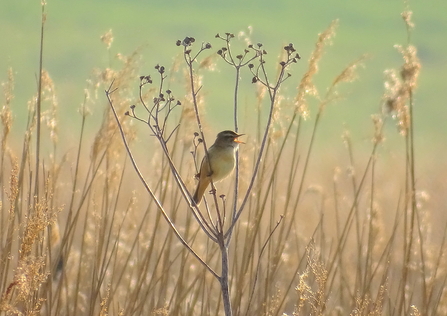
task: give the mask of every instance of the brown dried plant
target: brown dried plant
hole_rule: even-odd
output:
[[[415,185],[423,175],[416,175],[413,141],[412,107],[414,93],[421,68],[416,49],[410,43],[397,47],[404,60],[400,69],[387,71],[383,106],[397,118],[399,131],[405,136],[405,167],[384,163],[380,145],[385,141],[386,115],[372,115],[370,152],[356,154],[356,138],[346,131],[343,136],[347,152],[336,153],[314,150],[326,105],[339,99],[339,84],[354,80],[364,56],[347,65],[325,90],[315,84],[315,75],[324,73],[318,68],[327,46],[333,38],[338,21],[334,21],[318,37],[294,96],[280,86],[289,79],[288,67],[301,59],[292,44],[285,45],[273,67],[263,44],[254,42],[252,33],[239,35],[245,45],[239,53],[233,33],[219,34],[216,40],[221,45],[216,55],[209,43],[197,44],[190,36],[178,43],[182,51],[171,68],[156,65],[155,76],[138,76],[141,57],[139,49],[129,56],[114,53],[113,34],[110,30],[100,38],[110,59],[108,68],[95,70],[88,81],[80,111],[77,151],[60,156],[56,149],[58,142],[58,109],[54,82],[41,63],[39,92],[29,103],[29,118],[19,154],[11,147],[14,80],[10,69],[4,88],[4,105],[0,114],[2,127],[0,266],[0,314],[23,315],[219,315],[224,311],[228,315],[442,315],[447,309],[445,235],[440,243],[434,242],[429,198],[436,198],[436,192],[427,192]],[[207,197],[208,206],[198,207],[189,202],[194,170],[202,149],[206,150],[208,130],[213,128],[204,118],[212,114],[206,101],[206,72],[217,69],[226,76],[227,65],[236,81],[233,87],[219,87],[232,93],[233,128],[247,134],[247,143],[242,149],[230,191],[220,186]],[[88,120],[94,121],[105,104],[100,89],[105,89],[109,98],[96,134],[85,131]],[[247,72],[251,76],[253,100],[240,98]],[[42,134],[40,147],[54,147],[53,152],[32,153],[38,128]],[[309,97],[316,97],[317,109],[312,124],[306,125],[312,115]],[[329,166],[325,158],[342,154],[340,166]],[[407,30],[413,29],[410,11],[402,14]],[[138,133],[135,121],[142,121],[151,133]],[[129,161],[137,171],[138,181],[129,169]],[[241,119],[241,113],[248,113],[254,120]],[[132,87],[139,84],[140,91],[136,97]],[[125,135],[124,147],[119,135]],[[274,68],[274,77],[267,72]]]

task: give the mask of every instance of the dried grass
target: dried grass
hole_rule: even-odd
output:
[[[363,58],[354,61],[337,76],[323,97],[310,134],[302,133],[303,118],[312,119],[307,103],[308,96],[319,96],[313,81],[326,45],[335,35],[336,20],[319,38],[294,99],[294,107],[287,107],[289,97],[280,95],[281,102],[275,102],[274,132],[266,139],[265,150],[253,188],[233,233],[233,240],[229,246],[229,284],[234,315],[269,315],[439,315],[447,313],[445,236],[440,240],[432,238],[430,200],[440,192],[425,192],[415,185],[415,161],[413,155],[411,114],[412,97],[421,67],[415,47],[410,45],[398,47],[404,61],[401,70],[386,70],[384,108],[396,117],[399,130],[404,136],[405,151],[395,154],[399,160],[394,164],[381,161],[380,145],[386,140],[384,129],[385,113],[372,115],[370,154],[355,154],[355,146],[347,131],[344,137],[346,146],[338,165],[322,166],[320,157],[329,154],[313,151],[314,139],[322,123],[319,118],[328,103],[338,98],[338,84],[352,80]],[[131,89],[141,57],[137,51],[129,56],[117,56],[121,63],[117,69],[96,70],[85,91],[85,101],[81,107],[78,150],[75,156],[57,156],[58,133],[57,104],[54,85],[48,73],[42,71],[42,132],[51,136],[43,145],[53,149],[49,154],[41,153],[37,180],[32,144],[36,137],[36,102],[30,101],[30,116],[21,154],[11,149],[12,104],[14,87],[13,71],[8,71],[1,114],[2,129],[0,229],[0,315],[222,315],[220,284],[174,236],[167,226],[155,202],[161,204],[185,240],[216,271],[220,268],[219,248],[201,231],[171,174],[170,162],[160,153],[155,141],[137,129],[129,116],[120,121],[158,201],[150,199],[131,169],[112,113],[105,103],[103,118],[95,135],[85,135],[85,122],[91,118],[89,108],[96,100],[97,91],[108,88],[112,80],[119,89],[113,96],[113,102],[121,116],[132,104],[142,105]],[[195,138],[191,124],[195,119],[194,102],[201,111],[206,109],[205,99],[200,93],[194,97],[186,91],[181,106],[173,115],[181,124],[169,141],[168,151],[187,187],[193,188],[194,162],[191,152],[198,149],[191,144]],[[271,95],[267,88],[259,86],[250,112],[258,123],[244,126],[248,139],[240,154],[239,201],[250,186],[249,177],[255,165],[264,130],[260,127],[267,118],[262,106]],[[185,74],[185,80],[170,83],[180,91],[202,84],[200,71],[214,69],[220,64],[214,58],[206,57],[199,63],[198,75],[192,78],[176,59],[172,72]],[[101,39],[109,51],[114,39],[110,30]],[[141,95],[145,101],[157,95],[157,89],[148,89]],[[234,194],[223,185],[217,189],[230,197]],[[404,16],[407,28],[413,27],[408,11]],[[290,118],[290,124],[284,126],[281,118]],[[169,122],[168,127],[174,129],[177,122]]]

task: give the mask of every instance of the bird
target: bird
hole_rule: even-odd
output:
[[[205,155],[201,163],[200,170],[196,176],[199,180],[192,200],[199,206],[205,191],[212,180],[215,183],[224,179],[231,174],[234,169],[236,162],[235,155],[240,143],[244,143],[238,139],[245,134],[238,134],[235,132],[228,129],[217,134],[216,140],[212,146],[208,148],[208,154]],[[211,163],[207,162],[209,157]]]

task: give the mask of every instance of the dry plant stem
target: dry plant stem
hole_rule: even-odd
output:
[[[11,252],[13,242],[14,234],[14,225],[16,214],[16,210],[15,208],[18,197],[18,193],[19,193],[17,185],[18,185],[17,180],[18,166],[16,163],[12,171],[9,182],[10,191],[8,199],[10,204],[9,214],[8,218],[7,231],[5,236],[1,236],[6,238],[5,243],[0,256],[0,259],[3,264],[0,270],[0,280],[1,288],[6,288],[7,279],[8,275],[8,269],[10,264],[10,260],[7,260],[8,256]]]
[[[161,137],[157,137],[162,148],[165,154],[165,156],[169,163],[169,165],[175,180],[180,188],[183,195],[190,203],[191,199],[189,192],[186,187],[177,170],[172,160],[165,142]],[[189,204],[192,206],[193,214],[197,221],[209,238],[213,240],[213,241],[217,241],[214,230],[212,226],[210,226],[196,206],[194,204]],[[216,202],[217,205],[217,199]]]
[[[5,170],[5,157],[7,150],[7,141],[11,131],[12,123],[12,116],[11,105],[13,97],[14,85],[14,78],[12,68],[8,68],[8,81],[1,84],[4,85],[4,95],[5,99],[4,104],[0,112],[0,120],[3,126],[2,133],[1,143],[0,148],[0,170]],[[5,174],[3,171],[0,175],[0,188],[6,187],[5,180]],[[6,220],[2,211],[0,223],[1,227],[4,227]],[[0,200],[2,201],[6,200],[4,196],[5,192],[4,190],[0,190]]]
[[[173,108],[169,107],[167,114],[163,119],[162,125],[160,126],[159,116],[160,108],[159,110],[160,101],[156,101],[150,109],[146,104],[143,97],[142,88],[144,84],[140,84],[140,100],[146,110],[149,111],[147,121],[140,118],[136,115],[133,108],[129,115],[134,118],[148,125],[154,136],[157,138],[167,160],[171,171],[178,186],[182,194],[189,203],[193,212],[193,214],[199,224],[210,239],[216,241],[216,234],[215,230],[205,219],[201,213],[192,201],[190,194],[179,174],[171,158],[171,155],[167,146],[168,139],[173,135],[173,133],[179,126],[178,124],[172,133],[165,139],[164,135],[167,120]],[[159,95],[161,95],[163,84],[165,77],[160,69],[161,67],[159,69],[160,76]],[[164,108],[166,105],[162,105]]]
[[[201,139],[203,144],[205,155],[208,155],[207,147],[206,142],[203,131],[197,100],[197,95],[201,88],[196,89],[194,82],[194,74],[193,63],[198,55],[203,51],[203,49],[198,52],[195,57],[191,58],[190,53],[187,53],[187,45],[184,48],[184,58],[186,63],[188,67],[190,83],[191,91],[191,95],[193,99],[193,105],[197,123]],[[213,183],[211,179],[211,186]],[[211,171],[211,166],[210,169]]]
[[[228,260],[228,250],[225,243],[225,237],[223,234],[223,223],[219,219],[220,227],[216,227],[217,231],[217,242],[219,246],[221,254],[221,275],[220,277],[215,274],[215,276],[220,282],[225,315],[227,316],[231,316],[232,312],[229,288],[228,269],[229,265]],[[210,160],[208,156],[208,152],[204,135],[197,102],[197,94],[200,89],[196,90],[194,83],[194,73],[192,63],[203,50],[203,48],[197,53],[195,57],[191,58],[190,50],[188,54],[186,45],[184,48],[184,57],[188,67],[194,110],[200,134],[204,148],[205,155],[207,155],[208,164]],[[213,181],[211,179],[211,186],[213,194],[215,208],[218,215],[220,216],[220,212],[215,189]],[[196,211],[200,213],[197,206],[195,206]],[[210,166],[209,165],[211,171],[211,164]]]
[[[197,95],[202,87],[196,88],[194,82],[194,72],[193,63],[196,59],[206,48],[202,47],[197,54],[193,57],[191,57],[191,51],[188,52],[187,45],[184,48],[184,58],[188,68],[190,82],[191,94],[193,101],[194,112],[196,117],[196,120],[202,142],[204,148],[204,152],[208,159],[207,159],[210,164],[210,160],[208,156],[208,149],[204,135],[197,100]],[[214,193],[216,192],[212,178],[210,184],[212,189],[214,201],[215,208],[217,213],[219,213],[219,208],[216,194]],[[190,205],[192,205],[193,213],[198,213],[197,217],[201,217],[204,222],[206,223],[200,211],[197,206],[193,201],[192,203],[192,198],[189,196]],[[209,237],[216,241],[215,237],[208,233],[207,234]],[[215,236],[216,230],[210,228],[210,230]],[[208,213],[209,211],[207,207]],[[211,171],[211,165],[210,168]]]
[[[361,232],[360,219],[358,207],[358,201],[355,201],[354,209],[355,223],[357,243],[357,254],[359,258],[361,258],[362,250],[362,243]],[[351,175],[353,195],[355,196],[357,189],[356,173],[354,169],[355,168],[355,164],[352,146],[351,140],[350,136],[346,141],[348,152],[350,164],[350,168],[352,168],[352,175]],[[357,273],[358,273],[357,277],[359,278],[360,277],[360,273],[359,269],[357,269]]]
[[[226,208],[225,201],[222,197],[222,208],[219,207],[216,192],[213,181],[211,179],[211,185],[214,204],[217,215],[217,222],[215,227],[217,232],[217,240],[221,253],[221,268],[222,270],[220,279],[221,289],[225,315],[232,315],[232,311],[229,290],[229,277],[228,246],[231,238],[226,238],[230,235],[224,234],[225,218],[225,210]],[[185,44],[184,51],[184,57],[188,67],[194,110],[201,138],[202,137],[205,155],[208,155],[207,148],[202,128],[196,96],[200,88],[196,90],[194,83],[194,73],[192,63],[203,50],[204,46],[202,44],[202,49],[193,57],[191,57],[191,51]],[[229,60],[224,60],[236,67],[236,82],[235,87],[234,116],[236,133],[238,128],[237,117],[237,102],[239,81],[240,69],[242,65],[241,58],[238,64],[236,63],[232,56],[229,47],[230,34],[227,34],[226,44],[229,52]],[[236,167],[236,178],[235,191],[232,216],[232,226],[237,220],[235,216],[236,212],[237,191],[238,183],[238,167]],[[236,153],[236,166],[238,165],[238,156]],[[207,209],[209,214],[208,204],[205,203]],[[208,159],[208,163],[210,163],[210,159]],[[233,228],[230,228],[230,233]]]
[[[277,175],[278,166],[285,148],[286,143],[289,138],[294,121],[296,118],[296,112],[291,120],[281,144],[278,153],[275,154],[275,157],[273,169],[271,173],[272,175],[268,180],[267,188],[268,188],[264,195],[263,201],[261,204],[260,209],[265,209],[266,207],[267,200],[269,197],[269,192],[275,193],[275,189],[273,184],[277,179],[276,175]],[[279,240],[278,245],[281,245],[275,250],[279,253],[282,253],[282,248],[283,250],[286,244],[287,243],[283,242],[288,234],[289,236],[293,224],[296,212],[291,212],[291,216],[288,221],[286,229],[279,232]],[[287,210],[288,206],[289,196],[286,200],[286,205],[283,209]],[[290,188],[290,181],[289,184],[289,189],[287,193],[288,195],[292,192]],[[297,133],[296,138],[298,140],[299,135]],[[287,214],[283,216],[289,216],[289,212]],[[295,159],[290,160],[295,162]],[[273,206],[271,209],[274,210]],[[267,147],[267,152],[269,151]],[[271,200],[275,200],[274,198]],[[288,176],[291,177],[292,175]]]
[[[409,95],[409,115],[410,121],[408,130],[405,138],[406,144],[407,160],[406,158],[407,176],[407,182],[408,180],[406,197],[409,198],[410,210],[409,228],[407,232],[407,211],[405,211],[406,220],[405,221],[406,238],[408,238],[407,243],[404,243],[405,249],[405,258],[402,277],[403,283],[402,285],[405,290],[408,280],[408,270],[410,265],[411,257],[413,250],[414,234],[416,217],[418,217],[418,213],[416,201],[415,169],[414,154],[414,150],[413,107],[412,91],[410,88]],[[404,308],[406,300],[405,295],[407,292],[403,289],[399,309],[400,313]],[[425,272],[425,261],[421,260],[422,268],[421,274]],[[425,291],[422,293],[426,293],[426,286],[425,277],[422,278],[423,283],[422,284]],[[424,295],[423,302],[424,308],[426,305],[426,295]],[[421,244],[423,243],[423,239],[421,235],[418,236]],[[420,256],[423,256],[422,251]],[[408,313],[408,306],[406,311]]]
[[[258,262],[256,268],[255,277],[250,294],[248,302],[247,309],[245,315],[249,315],[249,312],[254,294],[255,289],[259,274],[260,268],[261,260],[260,260],[263,254],[265,249],[269,243],[274,233],[281,223],[284,218],[285,217],[281,215],[280,219],[278,220],[273,228],[270,233],[268,237],[261,248],[260,254],[259,254],[258,258]]]
[[[408,281],[408,271],[410,264],[413,251],[414,232],[417,219],[419,224],[417,227],[419,235],[420,251],[421,260],[422,286],[424,295],[422,299],[423,311],[427,310],[427,287],[425,275],[426,265],[424,255],[422,250],[423,238],[421,231],[417,204],[416,201],[415,166],[414,147],[414,130],[413,107],[413,90],[416,84],[417,74],[413,73],[407,77],[402,74],[405,70],[405,66],[410,63],[404,55],[404,64],[401,71],[401,76],[403,80],[403,84],[408,91],[408,105],[409,122],[405,133],[406,155],[406,200],[404,214],[405,219],[404,230],[405,234],[404,251],[404,264],[402,274],[402,288],[400,302],[398,312],[402,313],[407,300],[406,296],[407,292],[406,290]],[[407,46],[411,46],[411,36],[414,25],[411,21],[411,12],[406,8],[402,15],[406,27],[407,41]],[[409,313],[409,307],[407,307],[404,313]],[[410,217],[408,224],[408,212]],[[406,209],[409,204],[409,210]]]
[[[237,134],[239,129],[238,125],[238,98],[239,92],[240,70],[241,69],[240,65],[235,68],[236,70],[235,77],[234,100],[234,111],[233,115],[234,123],[234,130]],[[232,208],[232,221],[234,221],[236,215],[238,195],[239,189],[238,191],[239,185],[239,151],[236,151],[235,176],[234,192]],[[231,239],[231,236],[227,241],[227,247]]]
[[[257,54],[251,57],[247,60],[244,59],[249,51],[245,49],[244,55],[239,55],[236,59],[233,57],[232,50],[230,47],[230,41],[234,36],[233,34],[227,33],[225,38],[219,35],[215,36],[225,41],[226,50],[227,54],[220,54],[225,62],[231,66],[235,68],[235,79],[233,107],[233,112],[234,130],[237,134],[239,130],[238,115],[238,99],[239,95],[240,75],[240,69],[246,66],[252,61],[257,58]],[[239,153],[237,150],[236,155],[235,180],[233,201],[232,210],[232,222],[236,222],[237,207],[239,180]],[[228,247],[231,240],[231,233],[228,237],[226,242]]]
[[[361,282],[360,286],[363,290],[362,296],[365,296],[370,290],[369,282],[367,280],[371,278],[371,274],[372,256],[372,249],[374,246],[374,239],[372,235],[373,228],[373,217],[372,212],[374,212],[375,185],[376,181],[377,181],[375,175],[376,160],[374,156],[371,166],[371,183],[369,207],[370,209],[369,211],[371,215],[369,217],[368,225],[367,248],[365,256],[364,269],[362,278],[361,271],[361,266],[362,265],[358,264],[359,268],[359,282]],[[361,252],[359,252],[358,254],[360,259]],[[356,215],[358,214],[356,205]],[[361,240],[358,240],[359,245]]]
[[[83,114],[82,116],[80,133],[78,146],[76,159],[75,168],[73,176],[73,183],[71,191],[71,195],[69,204],[68,209],[69,210],[68,214],[68,218],[66,222],[67,225],[64,231],[65,232],[62,238],[61,245],[59,252],[56,256],[60,259],[55,261],[55,264],[58,264],[59,260],[65,261],[62,255],[68,239],[69,234],[66,233],[70,230],[68,228],[68,224],[72,222],[74,202],[76,193],[79,174],[80,159],[81,155],[81,150],[83,142],[83,139],[85,128],[86,115]],[[56,267],[52,267],[52,271],[55,271]],[[84,98],[84,107],[87,100]]]
[[[376,142],[373,146],[373,148],[364,172],[363,174],[356,193],[355,192],[354,200],[352,203],[350,210],[341,234],[336,246],[336,249],[333,258],[330,263],[328,269],[329,276],[333,268],[336,268],[335,262],[336,262],[338,256],[342,254],[342,250],[344,249],[352,223],[355,209],[355,207],[357,204],[361,191],[366,180],[366,177],[374,158],[377,147]]]
[[[221,286],[222,296],[225,314],[227,316],[232,316],[232,310],[230,297],[229,286],[229,267],[228,252],[228,248],[226,247],[224,238],[223,234],[220,233],[218,243],[220,248],[221,254],[221,275],[219,279]]]
[[[79,203],[77,207],[73,209],[74,205],[69,210],[68,219],[65,226],[64,234],[61,240],[61,245],[60,249],[61,257],[62,262],[65,262],[70,252],[73,245],[74,234],[77,226],[78,226],[82,207],[83,207],[85,202],[90,203],[90,199],[91,189],[94,183],[95,178],[98,173],[103,160],[106,158],[107,150],[104,151],[97,164],[96,167],[92,165],[89,166],[89,175],[91,172],[91,178],[86,177],[84,188],[80,197]],[[109,148],[112,138],[110,138],[108,143],[105,149]],[[80,138],[79,151],[83,141]],[[81,137],[82,139],[83,130],[81,130]],[[73,189],[73,194],[77,190]],[[83,229],[85,232],[85,225]],[[76,162],[79,163],[79,160]]]
[[[218,217],[217,225],[212,229],[204,219],[197,206],[191,203],[191,198],[172,160],[163,135],[164,131],[165,123],[170,112],[167,113],[163,120],[163,123],[160,129],[159,119],[160,103],[156,98],[154,106],[150,108],[144,104],[146,109],[149,110],[149,118],[147,124],[157,139],[163,151],[175,180],[184,196],[189,202],[192,208],[194,214],[202,229],[210,239],[218,243],[221,250],[222,262],[222,272],[220,278],[215,272],[214,275],[219,281],[221,285],[222,296],[226,315],[231,315],[231,309],[230,296],[228,290],[228,256],[222,232],[224,225],[224,221],[221,216],[221,213],[218,207],[217,196],[213,194]],[[197,93],[194,84],[194,80],[192,63],[198,55],[191,59],[190,54],[190,50],[183,52],[190,71],[191,87],[195,108],[198,109],[196,98]],[[159,92],[161,94],[164,77],[163,78],[164,68],[158,67],[159,72],[161,76],[161,80]],[[145,122],[144,120],[138,118],[135,114],[133,108],[131,116]],[[211,182],[211,187],[215,193],[215,189]],[[143,98],[140,95],[140,99],[144,105]],[[151,82],[151,80],[146,78],[146,80]],[[199,117],[197,111],[196,116]]]
[[[179,240],[191,253],[212,275],[218,279],[220,278],[217,273],[195,252],[183,238],[176,228],[174,223],[171,220],[158,199],[157,198],[154,193],[145,180],[138,167],[129,146],[122,127],[121,123],[119,119],[112,101],[110,97],[114,90],[111,90],[112,84],[105,92],[118,126],[125,147],[135,171],[143,184],[146,190],[150,195],[153,200],[171,229]]]
[[[270,105],[268,117],[267,121],[264,128],[264,132],[259,151],[258,155],[256,159],[254,170],[246,193],[245,194],[242,202],[232,222],[230,227],[225,235],[226,239],[231,234],[235,224],[238,220],[247,202],[255,183],[261,161],[263,157],[265,147],[273,116],[273,112],[278,92],[281,85],[288,77],[285,77],[285,71],[287,67],[293,62],[290,58],[286,63],[281,66],[280,72],[276,81],[274,85],[271,85],[268,79],[265,67],[265,63],[262,52],[259,57],[260,59],[260,64],[259,68],[263,77],[261,81],[257,73],[254,75],[258,77],[259,82],[264,85],[267,89],[269,94],[270,100]]]
[[[428,283],[432,285],[438,276],[439,270],[441,266],[441,260],[445,253],[444,251],[447,239],[447,224],[443,230],[443,236],[442,241],[439,248],[439,254],[437,257],[435,265],[434,264],[435,270],[433,274],[432,274],[431,278]],[[433,306],[438,306],[440,298],[441,298],[442,293],[440,290],[439,297],[435,298],[433,298],[434,287],[431,287],[430,291],[428,294],[427,303],[429,306],[433,303]],[[442,287],[440,287],[444,289],[447,281],[447,275],[443,278]],[[434,302],[432,301],[437,300]]]
[[[36,153],[34,187],[34,196],[37,198],[36,203],[38,203],[39,189],[40,152],[41,130],[41,119],[42,87],[43,65],[43,61],[44,27],[46,19],[45,8],[45,2],[42,2],[41,23],[40,49],[39,60],[39,71],[38,90],[36,108]]]

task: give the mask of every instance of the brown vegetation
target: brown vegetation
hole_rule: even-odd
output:
[[[447,315],[445,236],[435,239],[431,230],[430,210],[426,208],[427,193],[418,189],[412,118],[413,96],[420,68],[416,48],[409,44],[398,47],[404,59],[399,70],[388,70],[383,99],[384,112],[372,115],[370,152],[357,154],[348,131],[344,136],[345,148],[334,155],[349,157],[340,165],[330,164],[320,157],[329,153],[314,150],[326,106],[338,99],[337,86],[353,79],[363,57],[347,66],[321,96],[313,82],[325,46],[335,33],[336,21],[318,39],[307,70],[298,85],[295,98],[282,95],[281,86],[292,84],[286,71],[300,58],[291,44],[285,47],[275,77],[262,66],[275,63],[260,44],[249,46],[239,55],[229,45],[235,40],[229,33],[216,39],[224,47],[217,52],[221,59],[202,57],[212,46],[194,44],[191,37],[179,42],[185,63],[177,61],[172,71],[156,66],[155,77],[140,76],[140,96],[134,96],[132,83],[138,76],[138,51],[129,57],[121,56],[122,68],[97,70],[86,91],[81,113],[77,152],[59,157],[57,106],[52,80],[41,64],[39,92],[29,103],[29,119],[20,152],[11,143],[19,138],[11,134],[14,79],[11,71],[3,87],[5,96],[1,112],[2,127],[0,191],[0,315],[221,315],[226,301],[221,272],[226,254],[228,292],[232,315]],[[215,68],[218,61],[233,68],[236,74],[234,108],[234,128],[248,135],[247,144],[241,148],[235,182],[228,180],[218,186],[202,210],[190,204],[190,194],[208,130],[200,114],[207,106],[200,90],[204,69]],[[250,124],[240,127],[238,93],[241,67],[250,68],[258,103],[247,109]],[[383,124],[394,117],[403,140],[394,165],[384,165],[378,152],[385,138]],[[104,110],[103,120],[95,136],[84,134],[92,97],[102,89],[107,90],[107,96],[98,95]],[[167,91],[166,83],[184,87],[186,92]],[[102,39],[109,49],[114,37],[110,30]],[[409,33],[412,27],[411,15],[406,12],[403,16]],[[313,114],[310,105],[317,102],[317,111]],[[316,185],[312,178],[324,179]]]

